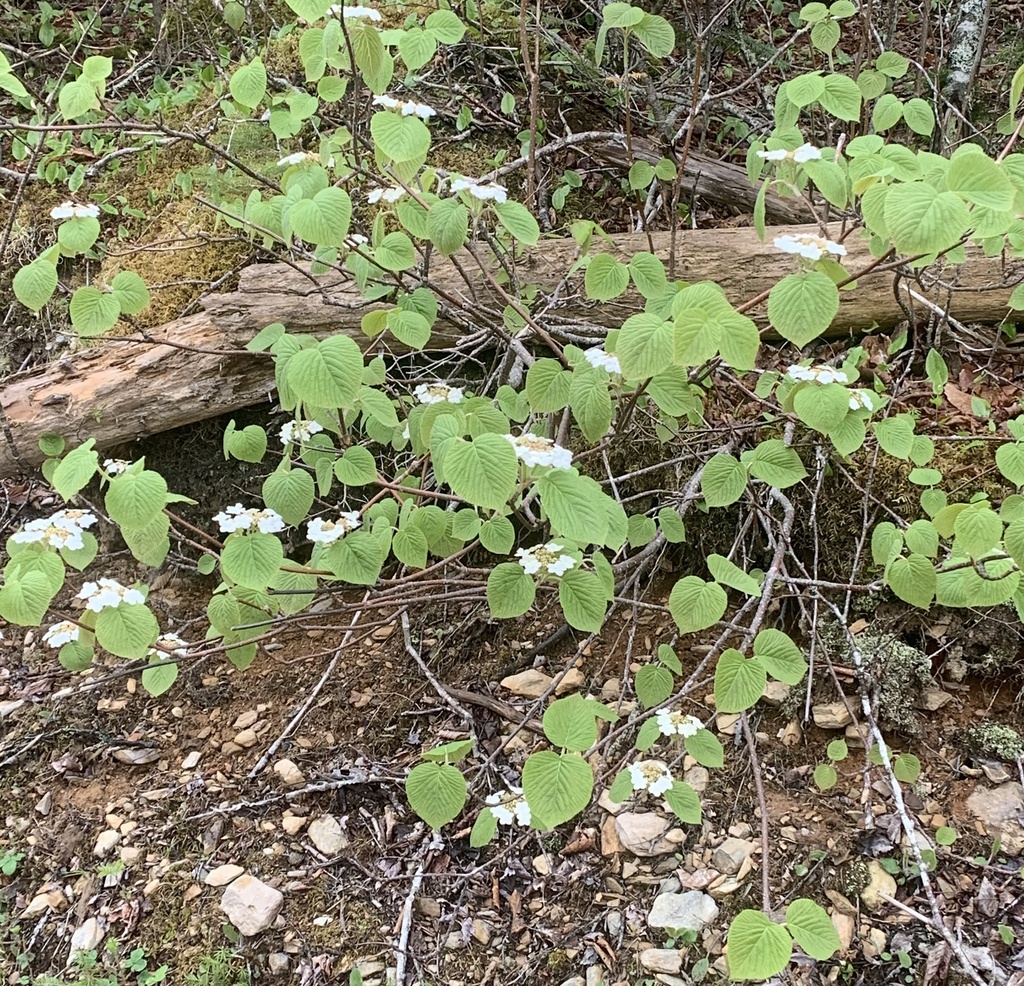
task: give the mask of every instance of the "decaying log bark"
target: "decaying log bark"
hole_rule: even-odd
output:
[[[312,280],[285,263],[246,268],[235,292],[205,298],[205,312],[171,322],[152,332],[153,343],[112,339],[65,357],[41,369],[11,377],[0,386],[3,437],[0,441],[0,477],[26,471],[43,461],[37,442],[44,433],[60,434],[72,447],[93,436],[101,449],[271,399],[274,378],[271,358],[241,349],[266,324],[283,321],[293,332],[346,332],[366,348],[383,345],[362,335],[359,319],[372,308],[336,273]],[[794,259],[772,247],[773,229],[762,245],[752,228],[683,231],[676,242],[677,277],[692,281],[715,279],[736,305],[759,295],[795,269]],[[451,261],[436,259],[430,265],[430,284],[459,316],[458,323],[440,317],[429,345],[433,350],[451,347],[472,332],[500,325],[504,299],[497,296],[465,250]],[[945,273],[957,284],[949,312],[961,321],[994,322],[1004,318],[1015,272],[971,249],[966,264]],[[832,326],[837,331],[892,327],[905,316],[894,297],[891,272],[863,276],[855,290],[843,292],[840,311]],[[635,296],[595,305],[563,286],[545,309],[535,304],[539,322],[557,337],[560,326],[589,327],[595,337],[641,308]],[[553,292],[578,253],[572,240],[545,241],[527,253],[514,270],[521,283],[537,283],[543,294]],[[669,234],[615,236],[615,248],[623,256],[652,247],[664,260],[669,254]],[[847,267],[854,272],[872,260],[859,238],[849,237]],[[940,284],[925,294],[943,308],[950,302],[946,289]],[[751,315],[764,325],[763,308]]]

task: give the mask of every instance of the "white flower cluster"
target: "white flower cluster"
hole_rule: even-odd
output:
[[[346,6],[337,4],[330,7],[326,12],[328,16],[336,16],[340,13],[344,19],[367,19],[379,23],[382,19],[380,12],[372,8],[357,5],[353,6]]]
[[[23,530],[13,535],[10,540],[16,543],[34,543],[44,541],[50,546],[60,549],[78,550],[84,547],[83,531],[96,523],[98,518],[85,510],[65,509],[57,512],[48,518],[42,518],[28,522]]]
[[[457,178],[452,180],[450,188],[453,194],[466,190],[472,196],[482,201],[492,200],[499,203],[505,203],[507,199],[507,189],[502,185],[495,183],[481,183],[474,179],[466,178]]]
[[[69,201],[65,201],[64,203],[51,209],[51,218],[57,219],[80,218],[98,218],[100,214],[100,210],[98,206],[93,204],[79,204]]]
[[[100,578],[98,582],[86,582],[75,598],[86,600],[86,609],[97,613],[106,608],[114,608],[122,603],[131,604],[145,604],[145,597],[139,589],[125,587],[114,579]]]
[[[850,382],[842,370],[825,365],[820,365],[809,367],[804,367],[792,364],[786,372],[786,376],[793,380],[800,382],[814,382],[825,385],[835,383],[846,384]]]
[[[170,656],[183,657],[187,655],[189,645],[179,636],[172,632],[167,632],[158,637],[156,642],[163,650],[153,647],[149,649],[147,656],[151,659],[155,657],[161,660],[167,660]]]
[[[671,774],[667,766],[664,762],[656,760],[645,760],[631,764],[628,768],[634,791],[646,791],[655,796],[661,796],[672,787],[674,782]]]
[[[487,796],[486,803],[490,811],[500,824],[505,825],[517,824],[523,827],[529,827],[532,817],[530,808],[523,796],[522,788],[511,785],[508,791],[496,793]]]
[[[104,471],[109,475],[114,476],[118,475],[126,471],[132,464],[129,460],[117,459],[108,458],[104,461],[103,466]]]
[[[464,393],[462,388],[450,387],[444,384],[422,384],[415,387],[414,394],[420,403],[426,405],[446,402],[451,403],[460,403],[463,399]]]
[[[783,149],[758,151],[757,155],[763,159],[773,161],[791,160],[797,163],[804,163],[811,160],[820,160],[822,155],[819,149],[808,143],[804,144],[794,150],[790,151]]]
[[[873,407],[872,396],[871,392],[862,388],[859,388],[849,391],[849,408],[854,411],[862,409],[870,411]]]
[[[80,634],[80,626],[70,621],[62,621],[49,627],[43,634],[43,642],[48,644],[52,648],[58,649],[71,642],[77,641]]]
[[[313,420],[294,421],[285,423],[280,432],[280,439],[283,444],[300,443],[308,441],[313,434],[324,431],[323,426]]]
[[[556,444],[553,440],[530,434],[526,433],[519,436],[508,434],[504,436],[514,447],[517,457],[528,466],[550,466],[556,468],[570,468],[572,459],[571,451]]]
[[[827,253],[843,257],[847,252],[845,246],[822,237],[809,234],[787,235],[774,238],[774,246],[784,252],[797,255],[813,261],[818,260]]]
[[[321,518],[314,518],[307,523],[307,539],[316,543],[330,544],[340,539],[350,532],[361,526],[360,514],[356,511],[340,513],[336,521],[325,520]]]
[[[693,736],[703,728],[703,724],[699,718],[666,709],[658,710],[656,720],[661,734],[667,736],[679,735],[685,738]]]
[[[344,247],[351,250],[355,249],[368,243],[368,238],[360,234],[348,234],[344,240]]]
[[[219,524],[220,532],[231,533],[238,531],[248,531],[254,527],[262,533],[276,533],[282,531],[286,526],[281,515],[270,509],[259,510],[255,508],[244,509],[239,502],[214,516],[213,520]]]
[[[584,357],[589,364],[596,368],[602,368],[611,373],[621,374],[621,367],[618,357],[613,354],[608,354],[600,347],[593,347],[588,349],[584,353]]]
[[[396,186],[384,189],[377,188],[369,192],[367,199],[370,204],[376,204],[382,200],[392,204],[398,202],[401,198],[407,194],[406,189],[400,186]]]
[[[388,95],[380,95],[373,98],[372,104],[400,111],[402,116],[408,116],[415,115],[424,121],[437,114],[435,109],[427,105],[411,101],[402,101]]]
[[[565,551],[564,546],[554,542],[550,542],[544,545],[518,549],[516,553],[519,563],[526,573],[531,575],[544,574],[560,577],[575,566],[575,559]]]
[[[278,167],[284,168],[306,162],[315,163],[319,163],[320,159],[319,154],[312,152],[306,152],[298,151],[281,158],[278,162]],[[335,160],[333,156],[327,159],[327,168],[334,168],[335,164]]]

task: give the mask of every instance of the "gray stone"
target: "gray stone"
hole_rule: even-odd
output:
[[[677,973],[681,970],[682,956],[679,950],[673,949],[647,948],[642,950],[639,954],[640,964],[646,969],[652,972],[670,974]]]
[[[677,851],[685,838],[685,834],[681,829],[673,827],[673,822],[659,814],[651,812],[646,813],[624,812],[614,817],[614,827],[616,836],[624,849],[639,857],[654,857]]]
[[[684,929],[699,932],[718,917],[719,907],[710,896],[700,891],[689,891],[681,894],[660,894],[655,900],[648,918],[648,925],[653,928]]]
[[[684,774],[683,779],[685,783],[689,784],[698,795],[703,793],[706,789],[710,780],[710,775],[708,770],[704,767],[700,765],[695,765],[687,770]]]
[[[821,728],[831,730],[843,729],[852,722],[852,717],[845,702],[835,702],[812,706],[812,715],[814,723]]]
[[[107,829],[100,833],[96,841],[93,852],[94,856],[98,858],[103,858],[110,854],[113,849],[121,839],[120,833],[114,829]]]
[[[270,928],[283,906],[284,898],[281,892],[271,887],[255,877],[245,874],[232,882],[225,891],[222,897],[220,906],[231,922],[243,935],[252,936]]]
[[[729,837],[713,852],[712,865],[722,873],[732,875],[739,872],[745,860],[750,857],[757,847],[755,842],[740,838]]]
[[[939,688],[933,687],[924,687],[915,699],[914,704],[917,709],[925,711],[936,711],[942,708],[950,702],[954,698],[951,694]]]
[[[324,856],[335,857],[348,847],[349,841],[338,820],[333,815],[326,815],[309,822],[308,833],[310,839],[316,847]]]
[[[1002,852],[1015,857],[1024,851],[1024,827],[1019,819],[1024,812],[1024,787],[1018,782],[1008,782],[993,788],[978,785],[967,800],[967,807],[983,824],[989,836],[1000,839]]]
[[[878,860],[872,859],[867,865],[869,881],[860,894],[861,900],[870,910],[876,910],[884,906],[888,903],[883,897],[896,897],[897,885],[893,876],[886,871]]]
[[[288,974],[290,965],[290,959],[287,953],[281,952],[273,952],[268,955],[268,968],[272,976],[283,976]]]
[[[225,864],[215,868],[208,873],[204,879],[204,883],[208,886],[213,887],[225,887],[244,873],[244,868],[236,864]]]
[[[761,699],[765,704],[771,707],[779,707],[788,697],[791,690],[791,686],[783,682],[772,679],[767,682],[762,692]]]

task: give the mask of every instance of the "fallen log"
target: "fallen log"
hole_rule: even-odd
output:
[[[321,334],[338,331],[347,333],[365,349],[402,351],[397,345],[367,338],[360,329],[361,316],[380,305],[363,301],[354,287],[335,272],[314,278],[284,263],[247,267],[235,292],[206,296],[203,312],[170,322],[148,334],[148,342],[114,338],[66,356],[42,368],[9,377],[0,387],[4,439],[0,444],[0,477],[28,471],[44,460],[37,443],[43,434],[59,434],[73,447],[92,436],[101,449],[273,399],[273,366],[269,356],[245,352],[244,345],[265,325],[281,321],[291,330]],[[795,267],[794,258],[773,248],[772,237],[783,230],[769,230],[764,244],[750,228],[681,231],[676,242],[677,277],[690,281],[715,279],[735,305],[765,292]],[[431,285],[459,317],[439,318],[428,348],[438,350],[455,346],[470,333],[500,325],[504,304],[466,250],[452,260],[433,260],[428,273]],[[996,322],[1005,317],[1013,284],[1024,272],[1024,263],[1011,270],[1000,258],[988,259],[978,250],[968,249],[966,264],[946,272],[957,288],[950,296],[947,284],[937,283],[924,295],[963,322]],[[906,316],[894,297],[891,271],[861,277],[855,290],[842,292],[840,310],[832,325],[835,332],[890,328]],[[641,308],[635,296],[595,305],[563,287],[547,306],[534,304],[540,324],[557,337],[560,327],[587,328],[595,338]],[[514,273],[521,284],[537,283],[541,299],[553,293],[578,253],[572,240],[544,240],[517,262]],[[614,236],[614,250],[624,257],[651,248],[665,260],[670,252],[669,234]],[[847,267],[854,272],[872,262],[865,244],[855,236],[848,239]],[[814,232],[814,227],[787,227],[784,232]],[[751,315],[764,326],[763,307]]]

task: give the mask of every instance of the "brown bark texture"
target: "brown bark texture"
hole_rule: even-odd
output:
[[[242,272],[237,290],[204,298],[204,311],[167,323],[149,334],[150,341],[112,338],[0,383],[0,477],[27,472],[44,460],[37,443],[44,434],[60,434],[72,448],[93,436],[101,449],[273,399],[273,362],[267,355],[247,353],[243,347],[263,326],[280,321],[292,331],[318,334],[346,332],[367,350],[398,352],[402,347],[362,334],[360,318],[381,303],[365,303],[353,285],[335,272],[314,278],[289,264],[253,265]],[[797,268],[795,258],[774,248],[772,238],[783,233],[816,232],[815,227],[770,228],[762,244],[752,228],[682,231],[674,241],[675,277],[689,281],[716,280],[737,306],[760,295]],[[563,277],[579,254],[572,240],[545,240],[506,267],[519,284],[538,284],[540,290],[533,308],[537,323],[557,338],[561,329],[595,338],[641,308],[643,299],[631,294],[600,305],[584,300],[579,273],[567,284]],[[502,310],[507,302],[466,249],[450,260],[434,257],[429,264],[429,283],[443,303],[428,349],[435,351],[466,344],[467,338],[503,346]],[[1008,314],[1007,301],[1020,271],[1009,270],[1002,258],[989,259],[971,248],[960,267],[934,265],[913,289],[963,322],[998,322]],[[854,289],[841,291],[841,306],[830,334],[890,328],[906,316],[895,297],[892,271],[878,271],[862,277]],[[594,251],[608,249],[624,258],[648,249],[667,262],[672,248],[669,234],[614,236],[612,242],[596,241]],[[854,273],[873,261],[857,234],[847,237],[846,267]],[[904,302],[926,319],[932,312],[910,297],[906,281],[899,288]],[[765,327],[764,303],[749,313]],[[529,347],[531,329],[519,334]]]

